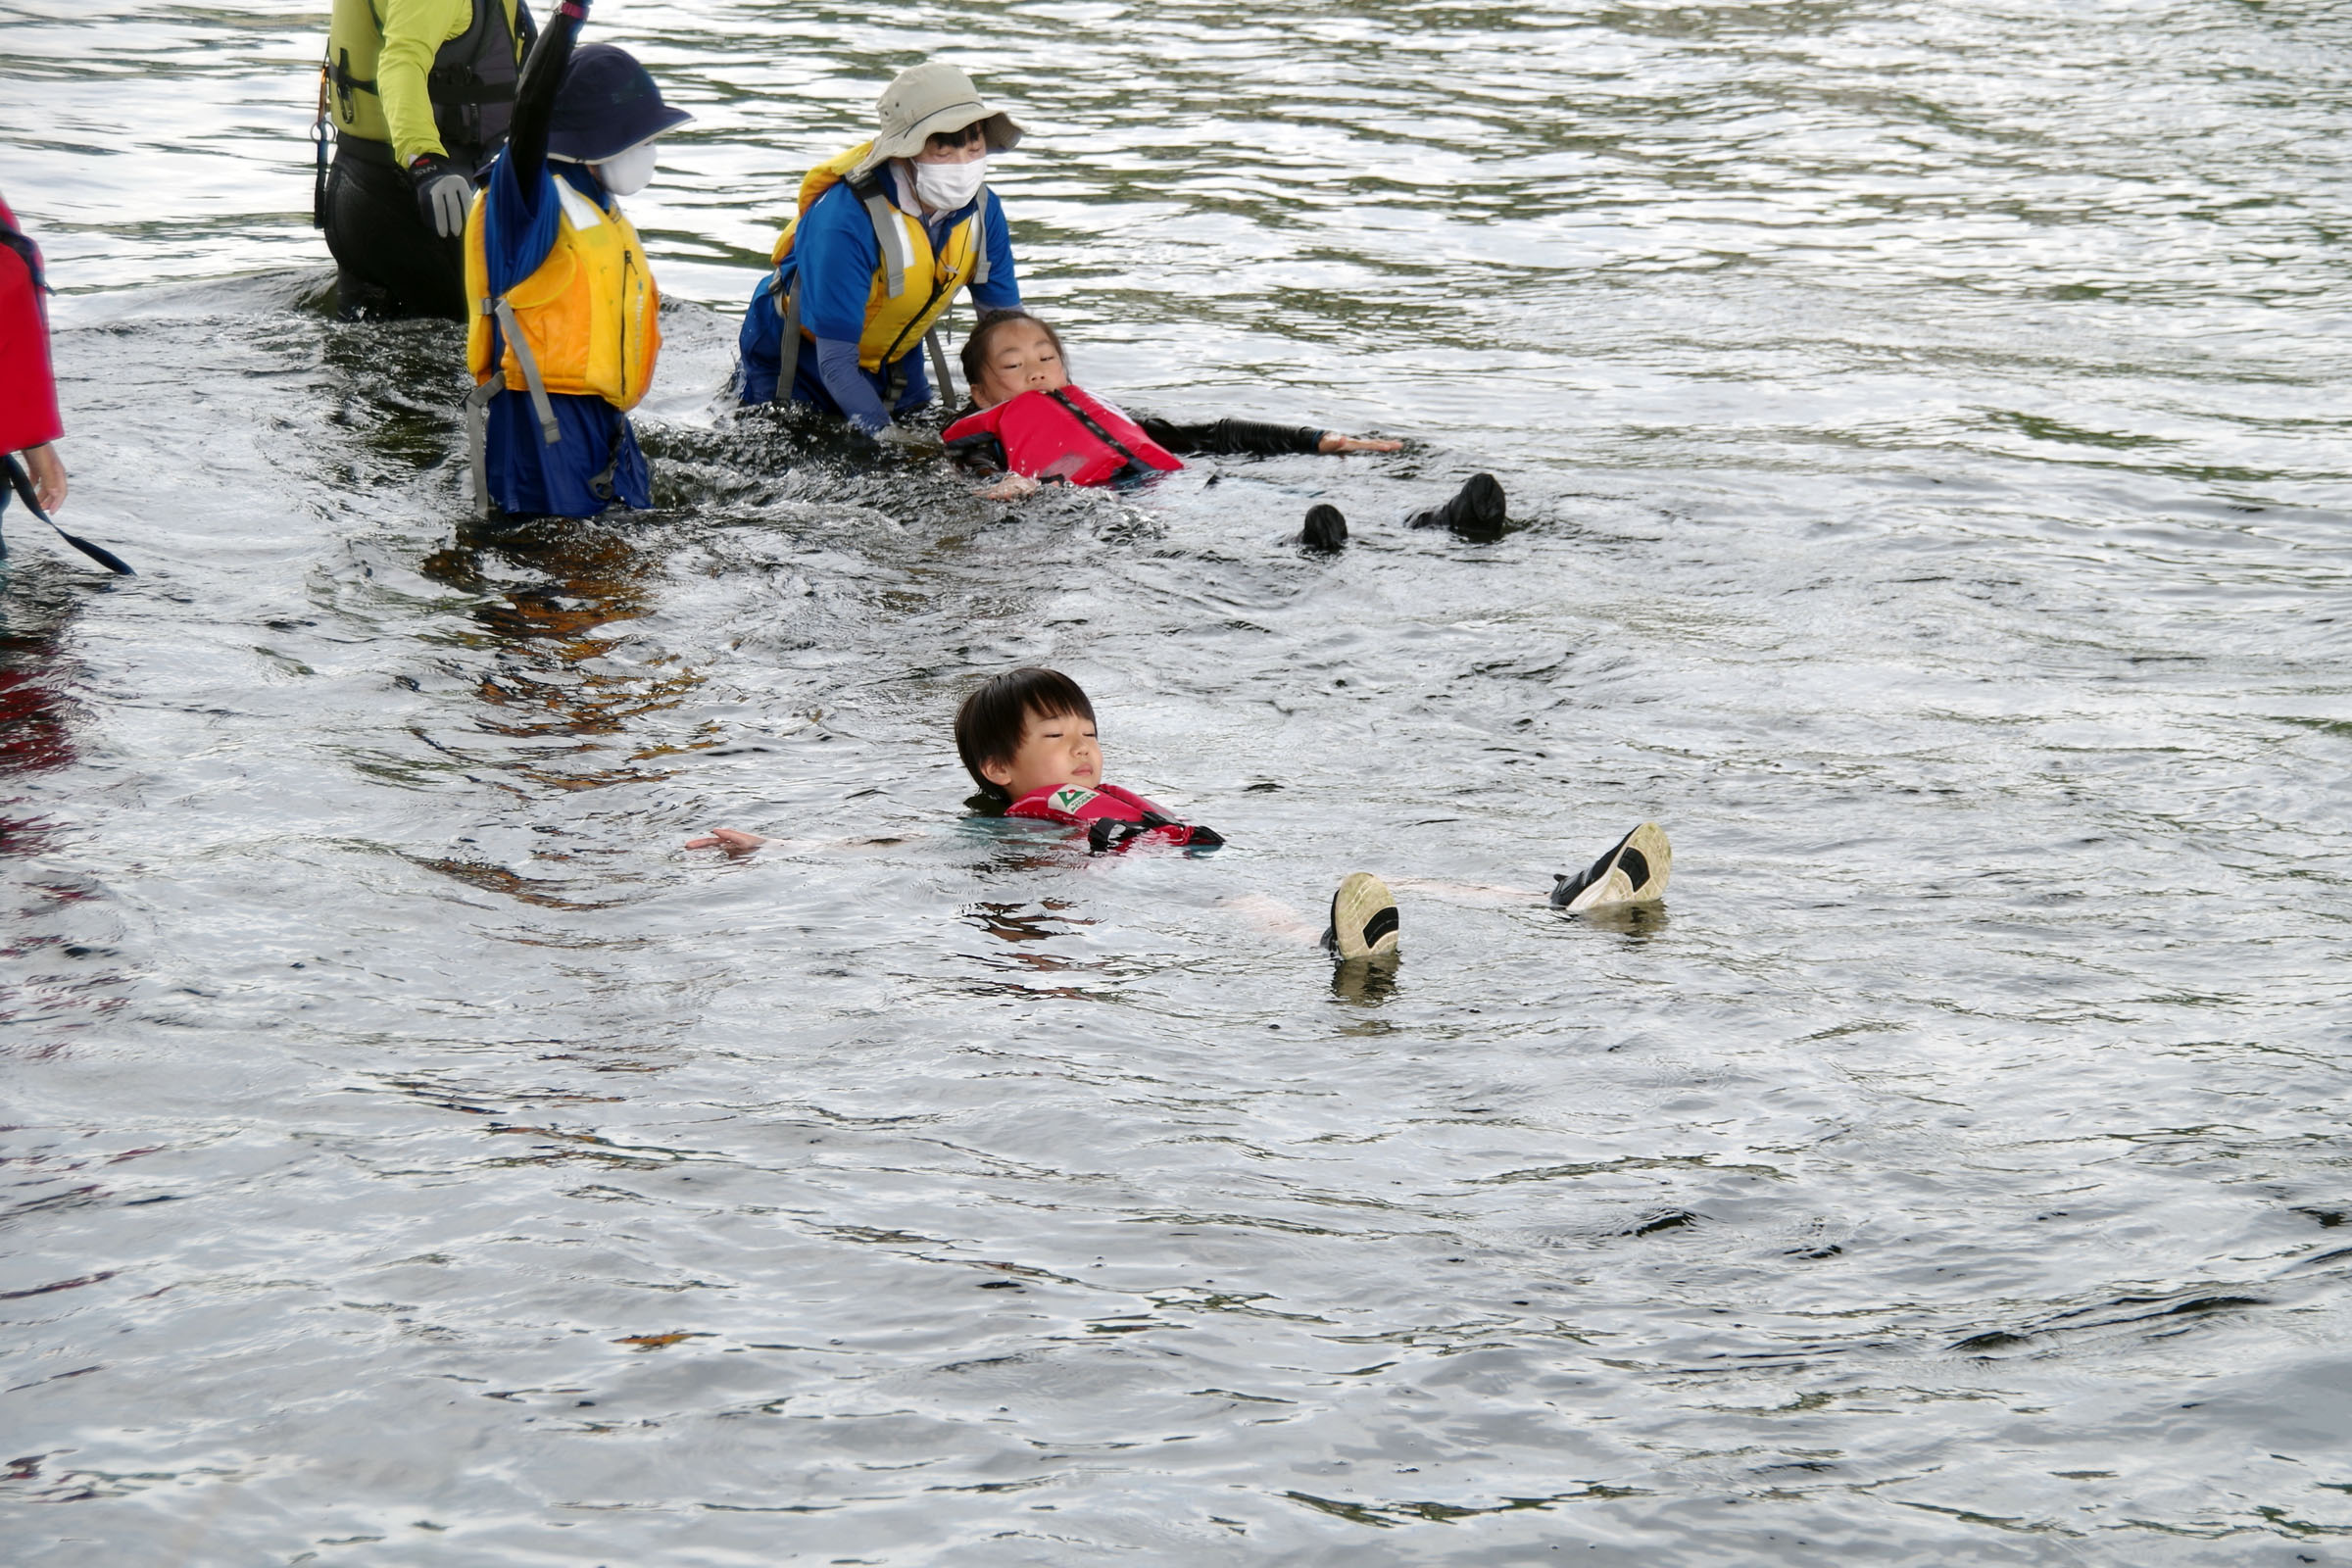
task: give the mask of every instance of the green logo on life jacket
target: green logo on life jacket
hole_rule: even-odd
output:
[[[1096,798],[1096,792],[1072,785],[1060,788],[1050,797],[1050,804],[1054,809],[1074,815],[1087,804]]]

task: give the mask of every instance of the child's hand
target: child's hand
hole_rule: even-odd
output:
[[[1401,449],[1402,441],[1380,438],[1356,438],[1328,430],[1321,438],[1318,450],[1324,454],[1336,454],[1355,452],[1395,452]]]
[[[723,849],[731,856],[748,854],[769,841],[765,837],[745,831],[726,828],[715,828],[708,835],[688,840],[683,847],[690,850],[713,848]]]
[[[68,473],[53,445],[45,443],[39,446],[26,449],[22,453],[28,475],[33,483],[35,496],[43,510],[54,513],[62,508],[68,494]]]
[[[1015,473],[1007,473],[993,484],[975,491],[977,497],[994,501],[1009,501],[1021,499],[1034,494],[1041,488],[1041,481],[1034,477]]]

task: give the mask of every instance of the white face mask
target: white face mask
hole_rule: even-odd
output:
[[[612,158],[590,166],[606,188],[616,196],[631,195],[643,189],[650,181],[656,170],[656,142],[651,140],[628,149]]]
[[[918,201],[933,211],[955,211],[969,203],[979,191],[986,178],[987,157],[960,163],[912,163],[913,184]]]

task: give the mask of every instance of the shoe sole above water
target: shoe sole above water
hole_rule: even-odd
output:
[[[1670,878],[1673,858],[1667,837],[1656,823],[1642,822],[1577,878],[1557,877],[1551,903],[1573,913],[1610,906],[1652,903],[1662,900]]]
[[[1330,930],[1325,934],[1328,947],[1343,961],[1396,953],[1398,938],[1398,917],[1394,899],[1383,882],[1371,873],[1355,872],[1344,879],[1332,900]]]

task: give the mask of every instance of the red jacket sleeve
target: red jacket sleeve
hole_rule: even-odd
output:
[[[0,453],[11,453],[51,442],[64,433],[53,381],[45,305],[42,295],[39,251],[20,230],[12,211],[0,200]]]

